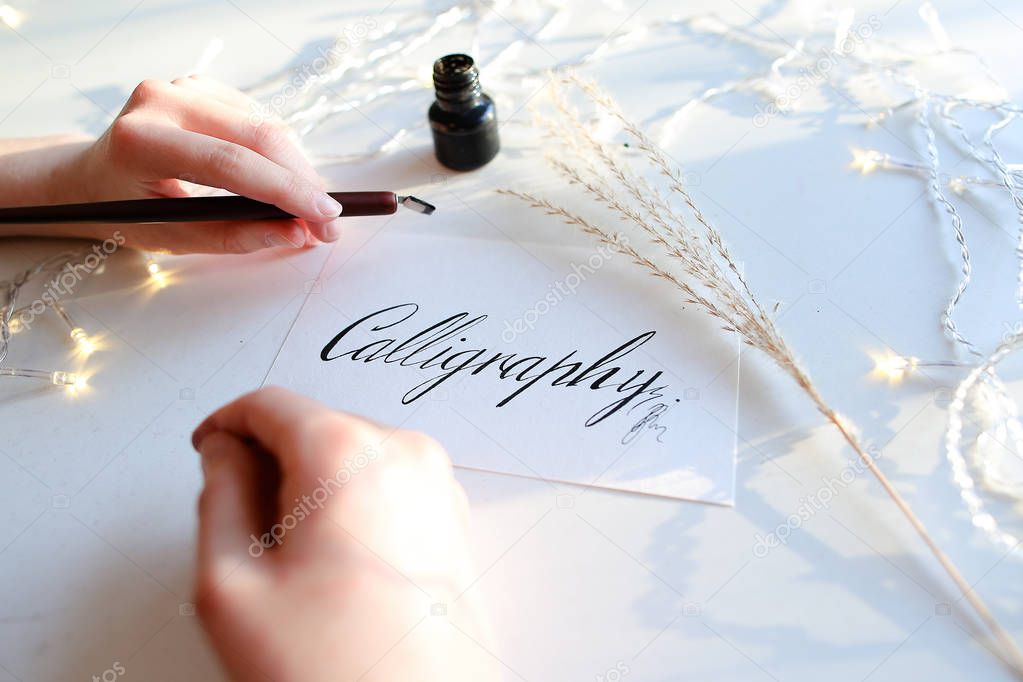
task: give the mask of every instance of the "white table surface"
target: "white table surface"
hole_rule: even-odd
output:
[[[489,602],[508,679],[555,680],[631,679],[638,680],[805,680],[1007,679],[1006,671],[978,640],[978,627],[952,585],[875,482],[862,475],[764,557],[755,554],[756,536],[769,533],[849,463],[852,454],[783,375],[752,353],[743,357],[735,508],[661,500],[479,473],[458,472],[471,500],[480,576],[474,586]],[[101,282],[88,284],[71,305],[83,325],[103,336],[103,349],[89,360],[90,390],[74,398],[28,383],[0,386],[0,591],[0,681],[93,679],[119,662],[130,680],[221,680],[191,607],[195,505],[201,475],[187,435],[207,411],[261,383],[328,251],[323,249],[289,256],[191,257],[163,260],[174,281],[159,292],[141,287],[137,256],[120,253]],[[750,121],[758,99],[744,94],[697,111],[671,152],[695,175],[699,201],[721,228],[765,301],[782,303],[780,326],[823,390],[879,450],[881,465],[1006,627],[1023,641],[1023,592],[1018,551],[1005,553],[970,524],[941,448],[948,392],[959,374],[933,372],[894,387],[870,381],[867,349],[889,347],[926,358],[952,355],[936,321],[955,277],[948,228],[927,204],[919,178],[893,174],[858,175],[848,169],[849,145],[897,150],[900,143],[863,127],[863,115],[836,99],[757,129]],[[0,101],[0,134],[6,137],[74,130],[100,133],[137,81],[189,73],[214,38],[225,43],[207,73],[242,87],[307,55],[347,22],[419,10],[419,3],[272,3],[261,0],[174,3],[154,0],[59,4],[30,0],[16,4],[28,17],[18,33],[0,32],[0,53],[6,66]],[[764,57],[751,51],[681,35],[672,41],[625,46],[592,69],[639,118],[676,105],[715,83],[764,68]],[[982,193],[964,210],[979,269],[975,288],[962,307],[962,325],[990,349],[1018,315],[1011,304],[1013,215]],[[1023,99],[1018,60],[1023,8],[1004,0],[935,2],[955,43],[980,51],[1017,101]],[[554,61],[604,39],[624,22],[714,10],[730,21],[752,25],[751,15],[777,18],[782,2],[644,3],[629,0],[590,11],[574,26],[577,43],[555,35],[537,37],[532,59]],[[404,187],[431,183],[440,167],[399,154],[361,167],[328,170],[338,183],[400,177]],[[915,1],[862,5],[884,17],[881,37],[927,44]],[[58,367],[67,354],[55,328],[40,328],[30,348],[18,339],[11,356],[23,364]],[[523,38],[508,6],[484,4],[483,46]],[[38,240],[0,241],[0,276],[59,246]],[[454,32],[428,46],[431,55],[471,48],[466,34]],[[337,153],[360,151],[355,137],[336,132]],[[420,129],[412,151],[429,156]],[[366,223],[350,237],[363,238],[379,225]],[[391,112],[400,123],[411,110]],[[894,126],[891,136],[915,134]]]

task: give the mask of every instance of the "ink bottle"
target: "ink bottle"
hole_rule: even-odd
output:
[[[472,57],[464,54],[451,54],[437,60],[432,68],[436,99],[429,109],[429,120],[433,138],[436,157],[441,164],[453,170],[463,171],[474,170],[488,163],[499,151],[498,125],[495,104],[488,95],[482,92],[477,68]]]

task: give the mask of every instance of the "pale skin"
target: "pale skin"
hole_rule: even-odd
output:
[[[324,184],[301,151],[288,128],[235,89],[203,77],[188,77],[169,82],[149,80],[138,85],[118,116],[97,140],[75,134],[0,141],[0,206],[66,203],[154,197],[184,197],[195,193],[198,185],[219,188],[277,205],[298,218],[293,220],[118,226],[130,247],[177,253],[246,253],[269,247],[298,248],[339,239],[343,208],[326,194]],[[108,238],[114,229],[109,225],[70,224],[35,226],[0,226],[0,236],[21,235]]]
[[[205,482],[200,498],[196,602],[200,618],[229,678],[240,681],[401,680],[492,680],[500,677],[476,602],[467,526],[468,506],[443,447],[422,434],[384,427],[331,409],[280,388],[267,388],[239,398],[210,415],[193,433],[193,444],[200,453]],[[279,206],[299,218],[280,221],[116,226],[130,247],[178,253],[242,253],[268,248],[297,249],[339,239],[342,208],[325,194],[324,185],[282,123],[260,116],[245,95],[213,80],[191,77],[168,82],[146,81],[138,86],[116,120],[99,139],[65,136],[0,141],[0,206],[65,203],[192,194],[199,185],[221,188]],[[50,225],[46,226],[0,226],[0,236],[24,235],[107,239],[114,231],[111,225]]]
[[[473,592],[462,594],[475,580],[467,537],[468,505],[443,448],[424,434],[381,427],[363,419],[337,412],[281,388],[268,388],[243,397],[213,413],[196,430],[192,440],[201,454],[206,483],[200,501],[197,594],[198,611],[227,671],[234,680],[317,681],[494,680],[500,677]],[[308,514],[298,511],[304,501]]]

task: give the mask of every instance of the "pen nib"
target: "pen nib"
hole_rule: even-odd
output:
[[[430,215],[436,210],[435,206],[413,196],[399,196],[397,198],[399,203],[405,207],[419,213],[426,215]]]

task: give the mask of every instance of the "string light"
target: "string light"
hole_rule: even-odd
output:
[[[69,335],[71,339],[75,344],[79,352],[84,355],[88,355],[95,351],[96,347],[84,329],[76,324],[62,304],[55,301],[52,305],[53,309],[69,329]]]
[[[860,150],[852,147],[853,159],[852,166],[857,169],[869,164],[871,170],[878,169],[892,169],[908,171],[919,173],[927,173],[929,168],[925,165],[906,160],[875,150]],[[987,187],[998,188],[1005,187],[1001,182],[970,176],[957,176],[949,179],[949,186],[954,188],[955,183],[982,185]],[[1014,185],[1023,186],[1023,174],[1017,169],[1011,169],[1010,173]]]
[[[86,375],[82,374],[72,374],[68,377],[65,377],[69,380],[64,384],[68,392],[72,395],[76,395],[84,391],[88,388],[88,381]]]
[[[885,156],[879,152],[871,150],[864,150],[856,148],[851,149],[853,159],[850,165],[854,169],[859,170],[861,174],[866,175],[883,166],[885,162]]]
[[[873,375],[886,380],[892,383],[896,383],[900,381],[905,377],[906,373],[912,370],[916,365],[916,358],[909,358],[891,353],[883,354],[871,354],[874,364]]]
[[[1021,539],[1003,530],[998,519],[988,510],[982,496],[982,487],[1011,500],[1023,500],[1023,479],[1006,476],[1002,464],[1007,456],[1018,457],[1023,451],[1023,425],[1019,421],[1017,405],[996,372],[996,365],[1023,346],[1019,333],[1011,337],[990,355],[985,355],[959,331],[953,315],[971,280],[973,265],[961,214],[941,190],[940,160],[932,116],[945,125],[953,145],[997,180],[973,176],[960,176],[949,179],[946,185],[953,195],[962,196],[973,186],[1000,188],[1008,194],[1020,222],[1017,249],[1017,305],[1023,311],[1023,175],[1018,164],[1006,163],[994,141],[995,134],[1023,113],[1019,107],[1007,101],[1006,93],[978,56],[977,60],[988,82],[973,85],[967,96],[943,95],[927,91],[911,76],[894,67],[887,71],[892,80],[911,89],[914,97],[872,119],[882,122],[906,109],[914,109],[913,122],[922,130],[926,145],[925,164],[901,160],[880,152],[854,153],[854,162],[864,174],[877,169],[908,171],[925,177],[931,203],[948,218],[959,252],[961,276],[942,313],[942,326],[958,348],[979,360],[973,363],[923,363],[915,358],[892,355],[875,360],[875,373],[895,383],[919,367],[936,364],[969,367],[970,373],[957,387],[950,405],[945,437],[946,455],[962,499],[974,526],[986,533],[992,541],[1007,549],[1015,548]],[[983,150],[956,116],[956,109],[990,112],[1001,118],[987,127],[982,139]],[[920,16],[929,27],[941,53],[951,53],[948,38],[932,5],[924,4]],[[979,423],[967,419],[966,412],[970,407],[979,418]],[[965,428],[969,423],[975,435],[968,441]],[[969,441],[972,454],[969,460],[963,453]],[[1014,445],[1013,451],[1004,442]]]
[[[95,345],[90,339],[84,329],[79,327],[71,330],[70,335],[71,337],[76,343],[80,352],[85,355],[88,355],[95,351]]]
[[[149,275],[150,280],[157,288],[161,289],[165,288],[169,283],[168,275],[162,268],[160,264],[155,261],[152,256],[147,256],[146,265],[146,269]]]
[[[1017,446],[1010,456],[1019,457],[1022,431],[1015,403],[1007,398],[1005,387],[994,372],[998,363],[1023,346],[1023,334],[1014,334],[973,370],[956,388],[949,409],[948,424],[945,435],[946,456],[952,469],[954,479],[960,490],[960,495],[974,525],[984,531],[992,541],[1010,551],[1019,545],[1021,539],[1002,529],[997,519],[989,513],[983,500],[977,492],[977,486],[963,451],[965,427],[969,422],[965,414],[968,405],[982,406],[989,421],[1003,424]],[[986,431],[978,428],[980,432],[974,440],[975,452],[973,459],[980,463],[979,470],[983,482],[998,479],[1004,483],[1000,476],[992,476],[993,459],[983,446],[992,440]],[[1019,500],[1019,480],[1000,486],[999,493]],[[999,442],[996,447],[987,449],[1005,456],[1007,448]],[[1000,410],[1005,412],[991,414]]]
[[[97,348],[85,330],[75,323],[66,309],[60,302],[46,296],[41,297],[28,306],[17,308],[17,300],[24,287],[33,280],[50,273],[63,270],[85,255],[86,250],[64,251],[39,261],[10,280],[0,283],[0,289],[5,290],[6,296],[0,309],[0,376],[15,377],[45,381],[53,385],[64,386],[72,394],[77,394],[87,386],[87,380],[84,374],[65,370],[47,370],[6,367],[2,365],[9,353],[12,334],[26,332],[28,326],[24,321],[24,314],[36,315],[37,303],[43,312],[52,309],[67,327],[69,336],[80,354],[89,355]]]
[[[18,368],[0,367],[0,376],[18,377],[44,380],[54,385],[63,386],[67,386],[75,388],[83,388],[87,386],[87,380],[85,376],[74,372],[60,370],[52,371]]]
[[[995,134],[1023,114],[1023,108],[1010,102],[1005,91],[980,56],[963,48],[954,48],[933,5],[925,2],[918,12],[936,44],[936,51],[916,53],[877,37],[833,61],[826,79],[833,87],[846,90],[852,99],[868,82],[877,93],[896,87],[909,93],[897,104],[867,117],[867,127],[877,128],[890,119],[903,115],[921,131],[926,143],[922,164],[895,158],[882,151],[853,149],[852,167],[864,175],[890,170],[912,173],[925,179],[930,202],[946,217],[959,253],[960,277],[948,298],[940,320],[945,333],[958,350],[976,359],[970,362],[946,361],[926,362],[914,357],[887,353],[875,358],[874,375],[895,383],[925,367],[970,367],[973,381],[987,390],[963,390],[950,408],[948,454],[973,524],[1007,547],[1015,546],[1016,539],[999,531],[998,521],[983,507],[973,478],[965,474],[967,464],[958,449],[956,417],[968,404],[979,409],[982,393],[993,427],[976,440],[983,445],[997,439],[997,434],[1017,434],[1023,453],[1023,427],[1016,418],[1016,405],[995,372],[996,361],[980,364],[985,355],[961,332],[956,322],[956,310],[971,281],[973,266],[962,215],[944,192],[961,197],[973,187],[999,188],[1009,196],[1020,224],[1016,252],[1018,261],[1017,300],[1023,311],[1023,175],[1020,164],[1005,163],[995,141]],[[960,95],[934,92],[924,87],[910,71],[919,63],[936,55],[972,59],[982,74]],[[802,77],[816,73],[819,58],[854,36],[849,15],[841,13],[829,15],[837,29],[831,33],[815,30],[801,38],[807,46],[791,66],[800,69]],[[747,29],[715,20],[688,22],[691,29],[725,38],[768,54],[773,60],[788,53],[795,40],[762,36]],[[935,127],[937,121],[946,127],[953,144],[985,170],[984,174],[948,177],[942,171]],[[709,89],[692,100],[704,102],[727,92],[750,91],[769,97],[766,81],[777,82],[786,76],[779,70],[758,78],[737,80]],[[957,117],[958,111],[991,113],[1001,119],[989,126],[978,144]],[[972,460],[980,473],[980,484],[1007,480],[992,470],[992,459],[980,450]],[[998,491],[1017,500],[1023,499],[1023,487],[1018,480],[1010,480]],[[1000,347],[999,359],[1023,347],[1023,341]],[[668,120],[675,126],[684,106]],[[783,115],[794,109],[777,107],[777,114]]]
[[[905,378],[921,368],[973,367],[971,364],[950,360],[921,360],[915,357],[900,355],[889,351],[887,352],[872,352],[868,353],[875,364],[871,374],[877,378],[886,380],[890,383],[899,383]]]
[[[63,370],[18,369],[3,366],[9,353],[12,335],[28,333],[31,320],[51,309],[67,330],[67,334],[78,356],[84,359],[103,347],[100,341],[74,320],[67,307],[57,296],[69,292],[54,286],[53,280],[42,282],[42,294],[30,304],[18,307],[18,300],[26,286],[34,281],[59,272],[90,273],[86,276],[96,276],[104,271],[103,263],[91,269],[81,266],[93,251],[82,248],[62,252],[39,261],[10,280],[0,282],[0,296],[7,295],[0,300],[0,376],[41,380],[66,387],[71,394],[81,393],[88,385],[87,374]],[[145,268],[151,281],[161,288],[167,286],[169,279],[166,273],[151,255],[146,255]]]
[[[906,163],[881,152],[854,150],[853,164],[861,173],[869,174],[883,168],[895,168],[923,174],[926,178],[930,199],[950,219],[953,235],[960,251],[961,276],[948,300],[940,320],[944,330],[960,349],[976,357],[982,354],[960,331],[955,320],[956,309],[971,280],[972,266],[961,215],[941,189],[946,181],[956,195],[975,183],[996,187],[998,183],[966,177],[943,180],[932,117],[936,113],[960,139],[960,143],[980,163],[1002,180],[1001,185],[1014,194],[1022,185],[1018,166],[996,167],[999,156],[992,140],[993,125],[984,139],[990,154],[981,154],[953,113],[957,109],[980,110],[1002,115],[1001,125],[1022,113],[1023,109],[1003,99],[993,99],[997,93],[1005,93],[1000,87],[979,88],[975,81],[968,93],[985,92],[985,100],[933,92],[923,87],[909,70],[920,60],[932,58],[934,53],[915,53],[875,35],[877,27],[869,21],[852,28],[847,12],[827,15],[838,29],[830,31],[816,29],[798,39],[805,48],[787,67],[794,72],[787,80],[796,86],[796,98],[806,90],[800,83],[828,82],[837,88],[846,88],[853,97],[863,82],[871,82],[877,90],[892,85],[910,92],[898,104],[868,118],[868,125],[874,127],[904,112],[911,113],[916,124],[923,130],[926,141],[925,164]],[[684,22],[689,29],[715,35],[769,54],[775,60],[790,53],[795,40],[760,36],[744,27],[730,26],[719,19],[709,20],[691,19]],[[997,81],[980,56],[967,50],[950,47],[937,13],[928,2],[921,7],[921,18],[938,44],[938,53],[973,58],[989,84]],[[778,67],[759,77],[734,81],[716,88],[721,94],[743,90],[764,93],[769,92],[768,83],[787,78],[782,69]],[[841,34],[841,46],[852,40],[852,49],[836,51],[833,47]],[[1023,223],[1023,198],[1016,202]],[[825,74],[820,67],[822,57],[830,67]],[[1019,291],[1023,299],[1023,271],[1021,267]],[[1021,230],[1019,252],[1023,257],[1023,234]],[[696,98],[705,101],[712,88]],[[864,41],[857,45],[854,36]],[[777,114],[787,113],[778,107]]]
[[[373,102],[431,88],[432,82],[418,59],[406,60],[437,37],[463,26],[471,32],[468,42],[473,54],[480,52],[481,30],[489,12],[478,2],[457,0],[439,15],[428,5],[402,14],[394,20],[382,19],[345,26],[335,42],[302,67],[281,69],[245,91],[257,101],[269,102],[265,114],[281,118],[303,138],[319,129],[332,119]],[[705,26],[724,25],[711,14],[700,17],[677,17],[645,23],[630,20],[630,28],[614,32],[614,36],[593,48],[550,65],[528,66],[529,60],[521,58],[521,52],[529,47],[533,39],[517,36],[497,49],[489,59],[485,77],[494,92],[519,93],[524,100],[532,96],[554,71],[596,63],[624,45],[637,44],[657,33],[673,34],[695,21]],[[561,29],[572,26],[577,7],[559,0],[541,0],[529,3],[508,3],[501,12],[504,19],[519,25],[530,24],[529,35],[554,37]],[[412,109],[401,107],[409,112],[396,131],[367,151],[316,157],[322,163],[346,163],[369,160],[397,151],[408,133],[424,128],[427,122]],[[764,86],[748,78],[742,83],[779,94],[778,84]],[[775,68],[800,54],[788,45]],[[506,124],[520,124],[519,119],[509,119]],[[296,83],[295,72],[304,74]]]
[[[865,150],[854,147],[850,148],[852,156],[850,167],[860,171],[864,176],[877,170],[892,170],[905,171],[924,175],[928,173],[927,166],[900,158],[875,150]],[[973,176],[956,176],[949,179],[947,185],[952,191],[958,195],[964,194],[970,186],[981,186],[991,188],[1003,188],[1004,184],[998,181],[988,180]],[[1023,174],[1017,170],[1011,172],[1013,185],[1023,190]]]
[[[0,22],[13,29],[19,28],[22,24],[24,20],[24,15],[22,12],[8,4],[4,4],[0,6]]]

